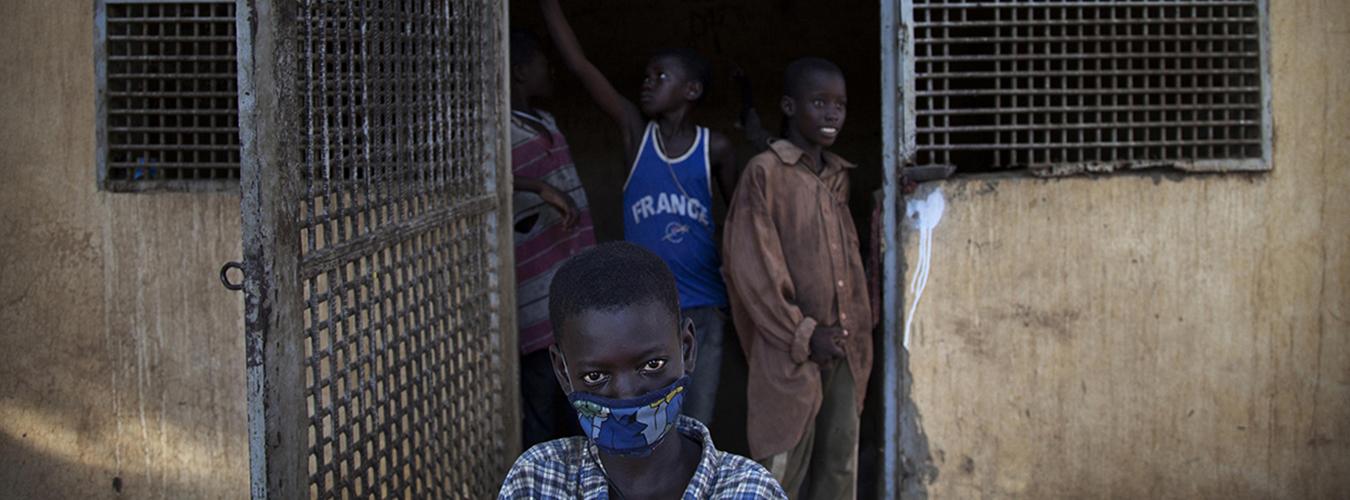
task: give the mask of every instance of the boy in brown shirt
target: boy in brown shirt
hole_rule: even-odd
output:
[[[854,498],[859,418],[871,363],[871,331],[873,322],[856,230],[848,208],[849,170],[856,166],[825,150],[833,144],[846,118],[845,80],[839,67],[823,59],[803,58],[787,66],[781,108],[788,121],[786,137],[750,160],[740,179],[727,216],[724,237],[725,275],[735,323],[748,363],[748,439],[752,457],[766,466],[792,498]]]

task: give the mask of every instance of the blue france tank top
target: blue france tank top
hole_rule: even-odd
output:
[[[658,128],[655,122],[650,122],[644,134],[641,145],[624,188],[624,229],[625,239],[653,251],[665,261],[675,276],[682,309],[707,306],[724,307],[728,302],[720,270],[721,265],[715,240],[708,145],[708,129],[697,126],[695,141],[685,154],[677,158],[669,158],[662,150],[657,136]]]

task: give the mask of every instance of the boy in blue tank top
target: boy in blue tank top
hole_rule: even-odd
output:
[[[727,322],[728,300],[721,273],[712,208],[712,190],[715,179],[725,200],[729,199],[735,183],[734,149],[724,135],[693,124],[692,109],[702,99],[710,78],[710,64],[691,50],[668,50],[657,53],[647,62],[638,106],[622,96],[584,54],[557,0],[542,0],[541,4],[548,29],[568,68],[579,77],[591,97],[620,128],[625,159],[631,170],[624,188],[624,239],[649,249],[663,259],[675,275],[682,315],[693,320],[700,353],[684,413],[708,424],[711,420],[720,371],[723,332]]]

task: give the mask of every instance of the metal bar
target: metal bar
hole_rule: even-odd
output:
[[[1157,75],[1157,71],[1113,70],[1061,70],[1053,72],[1029,71],[982,71],[960,72],[927,72],[917,78],[921,80],[942,79],[962,79],[983,78],[1045,76],[1068,77],[1121,76],[1142,76]],[[1180,69],[1169,72],[1169,74],[1181,76],[1208,75],[1258,75],[1260,70],[1250,69],[1234,68],[1225,70],[1219,69]],[[1094,60],[1089,54],[1078,60]]]
[[[315,251],[307,252],[300,264],[300,277],[306,280],[312,279],[322,273],[331,271],[349,255],[367,255],[391,241],[403,241],[425,232],[448,219],[460,218],[473,214],[484,214],[500,208],[494,194],[485,194],[463,200],[452,206],[434,208],[409,219],[386,224],[357,236],[351,235]],[[340,209],[335,211],[340,214],[354,213],[355,210]]]
[[[1045,54],[1037,55],[1037,60],[1076,60],[1088,57],[1095,59],[1152,59],[1165,56],[1172,57],[1192,57],[1197,58],[1218,57],[1250,57],[1259,56],[1259,52],[1255,51],[1235,52],[1217,52],[1163,53],[1113,53],[1091,54]],[[955,55],[933,56],[917,56],[915,61],[922,62],[990,61],[1013,61],[1020,60],[1017,56],[1011,55]]]
[[[232,82],[236,79],[237,73],[232,72],[227,73],[139,73],[121,72],[117,74],[109,76],[109,80],[214,80],[227,79]]]
[[[152,42],[156,43],[167,42],[222,42],[233,43],[235,39],[234,35],[222,36],[206,36],[202,35],[192,36],[171,36],[149,35],[110,35],[106,38],[111,41],[126,42]]]
[[[198,4],[229,5],[235,2],[233,0],[101,0],[109,5],[144,5],[148,4],[152,5],[159,4]]]
[[[236,56],[232,55],[143,55],[135,56],[119,55],[117,56],[108,56],[107,60],[113,62],[207,62],[211,61],[222,62],[235,62]]]
[[[1270,25],[1268,0],[1257,0],[1258,9],[1260,58],[1259,63],[1262,89],[1260,101],[1260,105],[1262,122],[1260,134],[1262,141],[1262,147],[1261,156],[1265,169],[1273,169],[1273,130],[1270,50]]]
[[[926,115],[949,114],[953,115],[974,114],[1007,114],[1090,110],[1099,111],[1116,111],[1120,112],[1131,111],[1168,110],[1238,109],[1247,110],[1260,110],[1260,103],[1249,104],[1205,105],[1190,105],[1182,104],[1127,106],[1117,105],[1073,107],[1067,106],[987,108],[962,108],[943,110],[920,111],[919,115]]]
[[[1002,26],[1059,26],[1100,24],[1105,25],[1139,25],[1140,21],[1128,19],[1096,19],[1091,21],[1042,20],[1038,21],[1003,21]],[[1149,19],[1148,24],[1182,24],[1205,23],[1232,23],[1253,22],[1253,18],[1243,17],[1210,17],[1206,18],[1169,18]],[[954,28],[999,26],[1000,24],[993,21],[968,21],[964,22],[939,22],[915,23],[914,28],[938,28],[945,27]]]
[[[118,126],[108,127],[108,130],[113,132],[136,133],[170,133],[187,135],[205,133],[234,133],[238,131],[237,127],[202,127],[190,126],[160,126],[156,127],[146,126]],[[195,148],[195,145],[181,145],[189,149]],[[118,146],[130,146],[122,144]]]
[[[294,140],[299,115],[295,109],[294,64],[284,64],[296,50],[293,39],[287,35],[297,10],[289,0],[238,0],[236,10],[239,38],[238,48],[241,157],[241,179],[246,311],[245,345],[248,388],[247,399],[250,466],[250,496],[255,500],[306,497],[306,434],[302,336],[296,334],[303,326],[301,295],[293,292],[302,286],[297,270],[300,253],[294,208],[295,169],[280,167],[299,163],[299,149]]]
[[[895,336],[897,321],[896,295],[901,277],[897,273],[897,207],[900,203],[899,178],[898,172],[905,158],[901,152],[904,142],[900,134],[908,128],[901,120],[915,115],[906,115],[899,107],[902,101],[896,98],[912,81],[903,79],[901,66],[907,58],[902,58],[907,32],[897,15],[897,0],[881,0],[880,4],[882,132],[883,176],[883,249],[883,288],[881,296],[883,385],[882,464],[877,494],[880,499],[894,499],[899,497],[900,486],[899,453],[899,372]],[[909,0],[903,0],[902,10],[910,10]]]
[[[227,170],[233,172],[238,171],[238,164],[234,163],[210,162],[171,162],[149,163],[115,162],[109,163],[111,169],[144,169],[148,168],[161,169],[212,169]]]
[[[233,22],[235,18],[225,17],[184,16],[113,16],[108,18],[109,24],[152,23],[190,23],[194,24],[211,23],[224,23]]]
[[[122,106],[117,109],[119,116],[130,116],[135,115],[158,116],[171,115],[175,116],[182,115],[235,115],[239,113],[236,109],[204,109],[200,108],[194,109],[185,108],[179,109],[167,109],[135,108]]]
[[[923,132],[949,133],[956,132],[980,132],[1006,130],[1050,130],[1108,128],[1155,128],[1185,126],[1221,126],[1242,125],[1260,125],[1260,120],[1206,120],[1204,121],[1147,122],[1082,123],[1033,124],[1023,125],[983,125],[961,126],[927,127],[920,127],[919,130]],[[1086,107],[1068,111],[1093,111],[1093,108]]]
[[[109,154],[108,145],[108,134],[106,128],[108,121],[108,116],[107,19],[107,5],[103,2],[95,1],[94,38],[94,68],[96,89],[95,102],[95,137],[96,185],[98,189],[109,189],[107,182],[107,174]]]
[[[1025,1],[998,2],[980,1],[975,1],[960,3],[948,3],[926,4],[921,9],[985,9],[1038,8],[1063,7],[1076,8],[1080,7],[1099,8],[1152,7],[1164,7],[1187,6],[1195,5],[1198,0],[1110,0],[1109,2],[1095,1],[1068,1],[1049,3],[1036,3]],[[1223,6],[1227,5],[1238,6],[1249,6],[1252,0],[1206,0],[1203,5],[1210,5]]]
[[[1165,88],[1161,87],[1135,88],[1076,89],[1071,92],[1076,95],[1096,95],[1100,94],[1113,95],[1152,94],[1229,94],[1256,93],[1261,90],[1261,86],[1245,86],[1243,87]],[[969,89],[926,91],[916,91],[917,96],[975,96],[998,95],[1065,95],[1061,89],[1045,88],[1035,89]],[[1150,104],[1141,104],[1141,106],[1159,106]],[[1046,75],[1041,78],[1047,78],[1055,75]],[[1160,109],[1171,109],[1165,106]],[[1139,109],[1132,106],[1130,109]],[[1047,107],[1037,109],[1047,109]]]
[[[991,150],[1053,147],[1058,148],[1100,148],[1123,147],[1172,146],[1221,145],[1261,145],[1261,140],[1257,138],[1244,140],[1233,139],[1223,140],[1146,140],[1107,142],[1075,143],[1070,142],[1042,143],[1035,142],[998,144],[988,143],[939,144],[923,145],[924,149],[953,150]]]
[[[188,180],[172,179],[133,180],[109,179],[105,181],[104,189],[120,193],[194,192],[199,193],[225,193],[238,192],[240,182],[237,170],[231,169],[232,176],[225,178],[197,179]]]
[[[237,145],[220,145],[200,144],[192,145],[170,144],[139,144],[119,143],[111,147],[111,149],[120,150],[170,151],[190,151],[192,150],[227,151],[239,149]]]
[[[501,334],[498,363],[501,367],[505,398],[503,421],[507,423],[500,431],[507,444],[497,466],[503,479],[521,449],[521,427],[513,424],[520,421],[520,400],[518,336],[515,269],[513,215],[513,167],[511,163],[510,86],[510,67],[506,64],[499,65],[496,108],[498,115],[497,125],[498,130],[495,154],[498,207],[496,226],[497,259],[495,276],[499,297],[497,304],[503,313],[497,315],[499,323],[497,331]],[[503,54],[509,54],[509,0],[492,3],[497,9],[499,45]]]
[[[932,39],[916,40],[916,43],[924,45],[937,44],[1006,43],[1043,43],[1109,41],[1111,37],[1087,36],[1040,36],[1038,37],[953,37],[938,39]],[[1258,36],[1254,34],[1185,36],[1181,35],[1159,35],[1131,37],[1131,40],[1144,41],[1214,41],[1257,40]],[[1067,24],[1063,26],[1075,27],[1080,25],[1072,24]],[[1084,55],[1097,55],[1090,52]]]

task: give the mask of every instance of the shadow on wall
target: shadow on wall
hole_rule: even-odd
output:
[[[238,200],[232,196],[188,194],[114,195],[90,192],[34,188],[33,177],[23,172],[10,178],[19,188],[4,210],[31,214],[0,246],[0,283],[24,292],[0,305],[0,349],[12,354],[0,367],[0,498],[88,498],[120,493],[130,498],[239,498],[247,494],[247,459],[241,297],[220,286],[215,269],[239,253]],[[14,208],[60,206],[75,214],[52,210]]]
[[[118,454],[101,454],[81,453],[76,447],[113,449],[117,434],[111,429],[90,429],[73,426],[89,423],[87,418],[81,423],[28,411],[30,420],[8,424],[0,436],[0,456],[7,457],[5,471],[0,474],[6,489],[5,495],[15,494],[15,498],[58,498],[75,488],[84,494],[100,498],[113,497],[138,498],[237,498],[247,492],[220,481],[220,473],[207,462],[177,464],[171,476],[163,472],[173,460],[191,461],[193,456],[208,456],[227,452],[222,448],[209,449],[201,443],[194,443],[183,429],[173,429],[165,434],[179,436],[174,442],[197,444],[189,449],[178,448],[172,457],[165,457],[153,466],[147,461],[136,463],[122,461]],[[6,421],[14,414],[24,412],[7,405],[0,413]],[[12,436],[9,426],[15,424],[33,430]],[[101,443],[87,443],[92,439]]]

